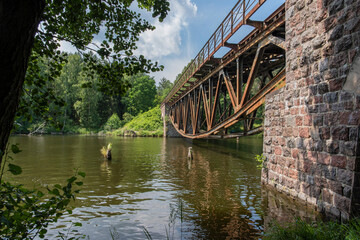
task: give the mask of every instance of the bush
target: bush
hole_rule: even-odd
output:
[[[159,106],[156,107],[144,113],[140,114],[135,117],[123,127],[128,130],[138,131],[142,130],[149,131],[154,131],[161,130],[163,126],[161,118],[161,111],[159,107]]]
[[[123,118],[122,125],[123,125],[131,121],[134,117],[135,116],[133,116],[129,113],[125,113],[123,114]]]
[[[108,130],[117,129],[121,127],[121,121],[117,114],[115,112],[108,120],[105,125],[104,128],[106,130]]]
[[[85,173],[81,172],[77,172],[73,177],[69,178],[64,186],[57,184],[52,188],[47,187],[47,195],[40,191],[36,190],[30,190],[26,189],[21,185],[14,185],[8,182],[3,181],[2,174],[6,166],[9,172],[15,175],[20,175],[22,171],[20,166],[8,163],[13,158],[6,153],[1,167],[0,184],[0,239],[34,239],[37,235],[41,238],[44,238],[49,224],[57,221],[63,214],[71,200],[76,198],[74,194],[79,192],[79,190],[73,190],[74,186],[80,186],[84,183],[78,180],[78,176],[85,177]],[[13,154],[19,153],[20,151],[17,145],[12,145],[11,150]],[[75,226],[80,226],[80,223],[75,223]],[[66,211],[71,213],[71,209]]]

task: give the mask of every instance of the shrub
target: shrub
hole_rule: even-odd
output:
[[[148,131],[156,131],[160,129],[162,129],[161,110],[160,110],[159,106],[156,107],[144,113],[140,114],[135,117],[129,122],[125,124],[124,128],[135,131],[145,130]]]
[[[117,129],[121,127],[121,121],[117,114],[115,112],[108,120],[105,125],[104,128],[106,130],[108,130]]]
[[[129,113],[124,113],[123,116],[123,122],[122,120],[123,125],[131,121],[134,117],[135,116],[133,116]]]
[[[9,163],[13,158],[6,153],[3,159],[3,163],[1,167],[0,184],[0,239],[32,239],[38,236],[43,239],[47,231],[47,226],[51,223],[55,222],[62,216],[65,211],[71,213],[71,210],[66,209],[71,200],[76,198],[74,194],[80,191],[72,189],[75,185],[80,186],[84,183],[78,180],[78,176],[85,177],[85,173],[81,172],[77,172],[74,176],[68,179],[66,185],[62,186],[57,183],[53,188],[47,187],[47,195],[40,191],[36,190],[29,190],[20,185],[14,185],[2,179],[4,168],[7,167],[9,172],[15,175],[20,175],[22,171],[20,166]],[[17,145],[12,145],[11,150],[13,154],[19,153],[20,151]],[[75,226],[80,226],[80,223],[75,223]]]

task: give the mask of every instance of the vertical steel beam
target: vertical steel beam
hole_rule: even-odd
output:
[[[214,121],[217,107],[218,103],[219,92],[221,84],[221,74],[219,74],[218,80],[217,84],[216,89],[214,100],[213,106],[212,109],[210,122],[211,128],[214,124]]]
[[[241,104],[240,103],[240,101],[242,97],[242,93],[243,77],[243,61],[244,61],[243,57],[241,57],[236,59],[236,69],[237,67],[236,76],[236,87],[237,105]]]
[[[220,73],[221,74],[223,75],[224,80],[227,90],[229,94],[230,99],[234,109],[236,108],[238,104],[236,102],[236,96],[231,82],[227,73],[223,70],[221,70]]]
[[[204,108],[205,114],[207,124],[207,128],[209,131],[211,127],[210,126],[210,120],[209,105],[207,95],[205,91],[203,86],[201,84],[202,94],[204,104]]]
[[[247,100],[247,99],[249,95],[255,78],[258,71],[259,65],[265,49],[263,48],[265,47],[259,47],[256,52],[256,54],[253,62],[252,67],[249,74],[246,85],[241,101],[239,105],[239,108],[241,108]]]

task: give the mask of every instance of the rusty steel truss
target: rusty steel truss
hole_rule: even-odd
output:
[[[162,104],[168,108],[170,119],[176,130],[183,136],[188,138],[221,137],[234,137],[258,132],[261,128],[254,129],[254,121],[260,117],[255,113],[264,102],[267,94],[285,85],[285,51],[284,47],[285,31],[285,9],[283,5],[263,22],[250,20],[250,18],[266,0],[240,0],[227,16],[196,57],[189,65],[177,82]],[[250,34],[237,44],[227,42],[242,25],[250,25],[256,28]],[[221,58],[214,58],[214,54],[218,51],[220,47],[228,47],[230,51]],[[239,122],[241,123],[242,133],[229,133],[228,129]]]

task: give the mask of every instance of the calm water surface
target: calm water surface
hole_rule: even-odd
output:
[[[110,231],[114,234],[116,239],[146,239],[144,228],[150,233],[153,239],[164,239],[168,236],[172,239],[258,239],[269,224],[275,219],[279,221],[287,221],[295,216],[299,216],[313,218],[314,214],[286,198],[260,186],[260,171],[256,167],[254,155],[262,152],[262,139],[257,137],[244,138],[239,140],[221,140],[213,141],[207,140],[191,141],[183,139],[102,137],[92,136],[15,136],[10,139],[12,143],[18,143],[23,151],[16,156],[16,163],[23,167],[23,173],[15,181],[25,183],[29,187],[41,188],[45,186],[64,182],[77,169],[87,173],[83,187],[74,204],[73,215],[67,215],[55,225],[50,227],[48,238],[53,240],[61,228],[89,236],[92,239],[111,239]],[[110,142],[113,144],[113,161],[103,160],[99,149]],[[193,161],[186,159],[189,146],[193,148]],[[82,222],[82,227],[71,226],[71,222]]]

